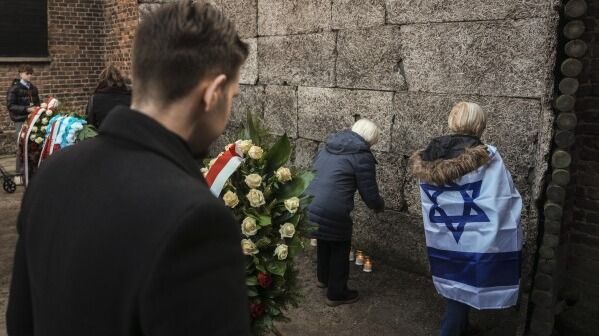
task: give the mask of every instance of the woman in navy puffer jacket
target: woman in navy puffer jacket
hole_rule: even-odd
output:
[[[354,195],[357,189],[362,199],[369,208],[379,211],[384,210],[384,202],[379,193],[376,178],[376,161],[370,147],[378,142],[379,128],[369,120],[361,119],[355,123],[351,130],[345,130],[332,135],[327,139],[325,148],[317,154],[313,166],[316,176],[306,191],[315,198],[308,208],[310,221],[318,225],[318,229],[313,236],[318,239],[317,256],[318,261],[317,271],[319,286],[327,289],[327,304],[331,306],[352,303],[358,300],[358,292],[347,288],[349,269],[348,256],[350,251],[353,224],[350,214],[354,207]]]

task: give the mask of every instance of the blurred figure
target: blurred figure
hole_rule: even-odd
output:
[[[7,107],[11,119],[15,124],[17,146],[19,133],[29,114],[33,111],[36,106],[40,106],[40,100],[38,90],[36,87],[31,81],[34,71],[33,67],[28,64],[23,64],[18,67],[19,78],[14,80],[7,93]],[[16,173],[20,175],[24,174],[23,161],[17,158],[16,163]],[[22,184],[21,176],[17,176],[15,182],[18,184]]]
[[[361,119],[354,124],[351,130],[345,130],[332,135],[327,139],[325,148],[318,153],[313,164],[316,176],[307,190],[307,194],[315,196],[308,209],[310,221],[319,225],[313,237],[317,238],[317,274],[320,287],[328,289],[326,303],[330,306],[334,306],[356,302],[360,296],[357,291],[348,289],[349,265],[348,259],[351,246],[353,224],[350,214],[354,207],[354,196],[357,189],[368,207],[377,211],[384,210],[384,202],[379,193],[376,177],[376,161],[370,148],[379,141],[379,128],[369,120]]]
[[[131,91],[127,83],[127,79],[123,77],[120,71],[112,64],[111,64],[103,70],[100,75],[100,81],[93,94],[90,98],[87,107],[87,122],[99,128],[102,122],[111,111],[115,107],[120,105],[128,107],[131,105]]]

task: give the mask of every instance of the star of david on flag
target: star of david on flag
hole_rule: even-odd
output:
[[[446,186],[438,186],[427,184],[421,184],[421,188],[433,204],[428,214],[430,222],[433,223],[444,224],[451,233],[458,244],[463,233],[466,223],[483,222],[491,221],[485,213],[474,201],[480,194],[482,180],[476,182],[460,185],[453,183]],[[463,211],[461,215],[450,215],[439,205],[438,197],[447,192],[456,192],[460,194],[463,200]]]

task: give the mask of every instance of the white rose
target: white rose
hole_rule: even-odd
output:
[[[286,238],[291,238],[294,236],[295,232],[295,228],[293,224],[291,223],[286,223],[282,225],[279,231],[280,235],[281,235],[281,239]]]
[[[45,113],[45,115],[50,116],[54,113],[53,112],[52,110],[46,110]]]
[[[252,140],[241,140],[238,146],[241,151],[246,155],[252,146]]]
[[[281,182],[284,183],[292,180],[292,177],[291,172],[289,168],[281,167],[275,173],[276,177],[280,183]]]
[[[41,129],[42,132],[45,132],[47,130],[47,126],[42,126]]]
[[[261,147],[257,146],[251,146],[248,152],[248,155],[253,159],[258,160],[262,158],[263,154],[263,150]]]
[[[37,137],[35,140],[35,141],[37,144],[41,144],[42,143],[44,139],[41,137]]]
[[[251,206],[254,207],[259,207],[265,204],[265,201],[263,193],[259,190],[255,189],[251,189],[247,195],[246,196],[249,201]]]
[[[35,141],[36,137],[36,135],[32,134],[30,137],[31,142],[32,141]]]
[[[291,213],[293,214],[296,213],[298,208],[299,208],[300,202],[299,198],[295,197],[293,197],[284,201],[285,208]]]
[[[42,120],[42,124],[45,125],[48,123],[48,118],[44,117]]]
[[[246,175],[245,181],[246,185],[251,188],[256,188],[260,187],[262,182],[262,178],[260,175],[256,174],[251,174],[247,176]]]
[[[231,208],[235,208],[239,203],[239,201],[238,197],[235,193],[231,191],[227,191],[223,197],[223,199],[225,203],[225,205]]]
[[[209,161],[208,168],[211,168],[213,166],[217,159],[215,158]]]
[[[32,132],[34,132],[34,133],[38,131],[38,127],[37,126],[33,126],[32,128]]]
[[[241,225],[241,230],[244,235],[248,237],[255,235],[257,233],[258,229],[255,218],[250,217],[246,217],[243,221]]]
[[[256,254],[259,252],[257,248],[253,242],[249,239],[242,239],[241,241],[241,245],[243,253],[246,255],[251,255]]]
[[[284,260],[287,258],[288,254],[288,246],[284,244],[279,244],[274,251],[274,255],[278,257],[279,260]]]

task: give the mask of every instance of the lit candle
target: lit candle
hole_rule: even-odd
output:
[[[366,272],[372,272],[372,262],[370,258],[368,257],[364,257],[363,271]]]
[[[349,253],[349,261],[355,261],[355,253],[353,249],[351,249]]]
[[[363,265],[364,260],[364,256],[362,251],[358,250],[357,250],[355,254],[355,264],[360,266]]]
[[[310,240],[310,245],[313,246],[317,246],[317,239],[313,239],[315,238],[311,239]]]

